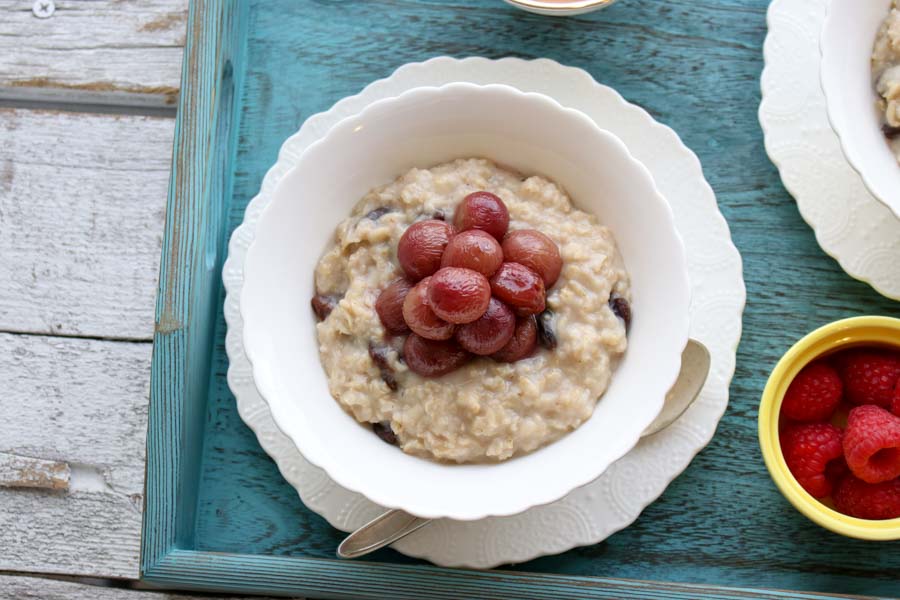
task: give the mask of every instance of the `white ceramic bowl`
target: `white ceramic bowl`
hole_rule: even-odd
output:
[[[840,140],[843,151],[848,161],[859,174],[874,197],[891,209],[900,219],[900,167],[881,131],[879,117],[876,107],[877,97],[871,75],[871,57],[877,32],[890,10],[892,0],[830,0],[820,40],[821,60],[820,73],[829,119]]]
[[[684,249],[668,205],[658,192],[647,169],[630,155],[621,141],[578,111],[567,109],[542,94],[526,94],[507,86],[456,83],[437,88],[420,88],[372,104],[357,115],[343,120],[302,154],[296,166],[281,180],[260,219],[246,258],[241,306],[244,323],[244,344],[259,389],[278,425],[310,462],[324,469],[335,482],[380,504],[422,516],[470,520],[512,514],[556,500],[598,477],[609,465],[631,449],[662,408],[665,395],[680,370],[680,355],[688,336],[689,287]],[[577,430],[541,450],[495,465],[446,465],[407,455],[382,441],[344,412],[330,394],[318,354],[314,319],[308,304],[314,293],[313,270],[333,238],[333,231],[369,189],[389,182],[413,166],[428,167],[457,157],[486,156],[524,172],[546,175],[564,186],[579,207],[597,214],[613,231],[632,279],[634,317],[629,334],[629,347],[592,417]]]
[[[590,12],[605,8],[613,4],[616,0],[525,0],[505,0],[507,3],[532,13],[550,16],[573,16]]]

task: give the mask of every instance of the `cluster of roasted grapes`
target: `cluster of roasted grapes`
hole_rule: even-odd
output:
[[[403,358],[412,371],[426,377],[436,377],[449,373],[462,365],[473,355],[488,356],[500,362],[514,362],[532,355],[539,337],[548,340],[546,317],[539,322],[536,316],[545,312],[546,291],[555,284],[563,266],[558,246],[547,236],[536,230],[508,231],[509,213],[503,201],[491,192],[479,191],[466,196],[456,210],[452,225],[438,218],[416,222],[405,231],[398,244],[397,255],[405,276],[394,281],[381,292],[374,306],[387,332],[396,335],[409,334],[403,345]]]

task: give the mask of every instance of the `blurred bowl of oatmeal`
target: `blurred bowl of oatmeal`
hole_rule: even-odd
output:
[[[849,163],[860,175],[870,192],[900,219],[900,103],[900,0],[831,0],[820,40],[821,59],[820,74],[830,122],[840,139],[842,149]]]

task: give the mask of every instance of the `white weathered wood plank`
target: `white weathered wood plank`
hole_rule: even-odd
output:
[[[4,86],[14,96],[38,99],[48,94],[51,99],[59,99],[58,90],[70,91],[68,97],[80,102],[111,95],[128,104],[128,95],[141,95],[139,103],[175,106],[180,79],[181,61],[186,32],[187,0],[132,0],[128,2],[113,0],[55,0],[56,10],[50,18],[36,18],[32,12],[33,0],[0,0],[0,97],[4,96]]]
[[[195,600],[199,597],[173,593],[144,591],[95,586],[83,583],[42,578],[17,576],[0,576],[0,600]],[[221,597],[203,596],[207,600],[217,600]],[[259,600],[266,600],[262,597],[253,597]],[[237,600],[237,597],[229,596],[233,600]]]
[[[138,572],[151,344],[7,334],[0,334],[0,371],[3,383],[0,403],[0,452],[67,464],[71,471],[68,492],[0,487],[0,570],[73,574],[104,577],[136,577]]]
[[[128,339],[152,339],[155,297],[164,222],[174,122],[166,118],[10,109],[0,109],[0,283],[0,331],[41,333]]]

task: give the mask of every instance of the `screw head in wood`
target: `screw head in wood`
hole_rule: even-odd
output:
[[[32,9],[32,11],[35,17],[44,19],[52,16],[55,11],[55,3],[51,0],[35,0]]]

